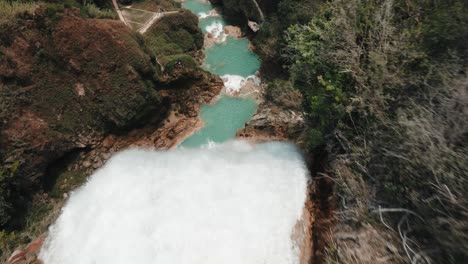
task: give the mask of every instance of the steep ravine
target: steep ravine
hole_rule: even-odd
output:
[[[67,186],[67,180],[61,177],[68,171],[79,171],[86,175],[90,175],[94,170],[99,169],[112,154],[122,149],[135,146],[163,148],[172,148],[178,144],[195,130],[202,127],[203,123],[196,119],[199,105],[194,110],[182,115],[177,111],[170,111],[164,122],[151,122],[140,128],[130,130],[130,132],[121,135],[117,134],[112,134],[84,149],[72,158],[68,165],[61,168],[57,171],[57,182],[64,181],[59,188],[70,190],[78,186]],[[290,140],[300,143],[300,132],[303,127],[303,121],[299,110],[283,105],[266,101],[261,94],[257,92],[256,99],[260,106],[252,120],[248,122],[245,128],[237,132],[237,136],[257,142],[275,140]],[[329,213],[322,213],[323,209],[328,207],[329,199],[323,193],[323,183],[315,181],[313,185],[309,186],[308,196],[301,221],[297,222],[295,230],[291,238],[299,244],[301,249],[300,263],[310,263],[313,258],[315,263],[319,263],[317,251],[321,243],[316,233],[326,233],[326,224],[315,216]],[[211,88],[203,93],[198,102],[209,104],[222,88],[221,80],[215,77],[200,76],[201,80],[209,80]],[[316,167],[318,162],[308,159],[313,176],[324,168]],[[240,95],[248,93],[249,86],[244,89],[239,89],[231,95]],[[317,223],[319,222],[323,231],[317,230]],[[206,84],[202,81],[199,86],[200,90]],[[63,201],[58,201],[58,207],[62,205]],[[184,101],[180,101],[180,105],[184,105]],[[27,252],[24,258],[29,258]],[[65,199],[69,192],[65,192]],[[38,247],[29,247],[36,249]]]

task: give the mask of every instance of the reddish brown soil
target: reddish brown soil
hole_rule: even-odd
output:
[[[333,181],[329,178],[320,176],[320,173],[324,172],[326,165],[326,155],[318,156],[310,155],[308,161],[313,179],[313,183],[309,186],[310,200],[306,203],[306,207],[312,216],[311,228],[312,230],[312,239],[313,237],[312,246],[313,253],[310,263],[317,264],[324,263],[324,251],[330,239],[331,231],[334,224],[334,219],[333,214],[336,207],[333,192]]]

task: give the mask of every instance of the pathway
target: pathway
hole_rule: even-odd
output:
[[[124,7],[120,8],[116,0],[112,0],[115,9],[117,13],[120,20],[126,25],[132,29],[142,34],[143,34],[156,22],[161,18],[166,15],[175,14],[179,12],[179,11],[158,12],[154,12],[146,10],[128,7]]]

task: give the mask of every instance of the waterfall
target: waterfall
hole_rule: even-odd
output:
[[[254,145],[241,141],[232,141],[203,149],[180,149],[164,152],[150,150],[132,149],[121,152],[110,159],[107,164],[92,175],[87,183],[72,194],[57,221],[50,229],[49,235],[38,257],[47,264],[106,264],[151,263],[174,264],[179,263],[202,264],[262,264],[299,264],[299,246],[292,241],[291,234],[297,221],[301,217],[305,199],[308,174],[301,155],[292,144],[274,142]]]
[[[293,264],[304,263],[301,250],[308,246],[305,241],[308,228],[305,223],[303,213],[308,181],[308,172],[301,155],[293,144],[274,142],[253,145],[243,141],[232,141],[221,143],[233,138],[235,134],[255,112],[257,105],[253,98],[234,98],[222,95],[215,104],[202,106],[200,116],[205,126],[183,142],[177,150],[165,151],[130,149],[114,155],[106,164],[92,175],[86,184],[71,194],[60,216],[51,229],[38,257],[47,264],[126,264],[130,263],[183,264]],[[183,5],[200,16],[200,27],[218,40],[205,51],[204,68],[222,77],[227,93],[238,93],[243,85],[260,85],[260,79],[255,75],[260,66],[260,61],[249,47],[249,41],[244,38],[235,38],[226,34],[224,21],[209,2],[200,0],[186,0]]]

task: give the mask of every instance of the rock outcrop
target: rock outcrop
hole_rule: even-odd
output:
[[[255,141],[284,140],[290,140],[299,143],[301,135],[305,127],[304,118],[301,105],[302,97],[300,93],[292,87],[290,83],[286,81],[276,81],[266,86],[261,96],[263,99],[251,120],[246,123],[245,128],[237,132],[237,136],[242,138],[251,139]]]
[[[290,140],[294,141],[298,139],[304,129],[304,119],[301,112],[283,108],[266,103],[262,103],[259,108],[250,121],[247,122],[245,128],[237,132],[237,136],[246,139],[252,138],[256,141],[285,140]]]

